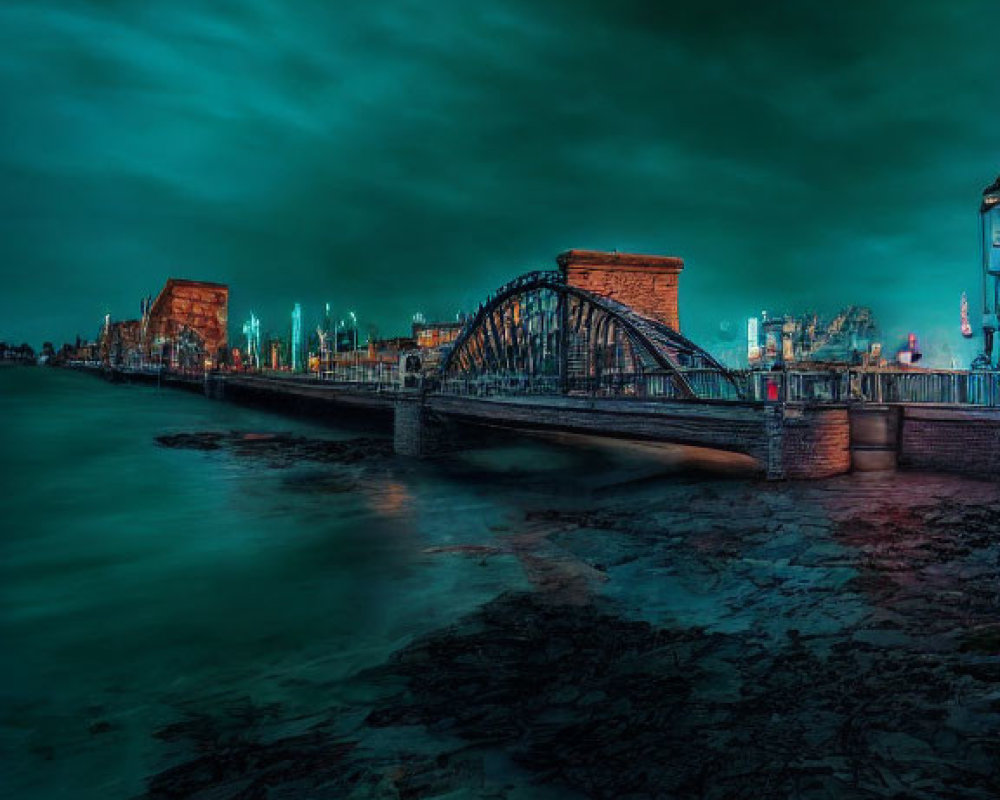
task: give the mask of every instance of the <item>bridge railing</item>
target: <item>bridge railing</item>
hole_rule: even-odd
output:
[[[882,403],[910,403],[953,404],[996,407],[1000,405],[1000,371],[947,372],[879,372],[861,372],[857,378],[862,399]]]
[[[835,371],[783,371],[739,373],[737,379],[747,399],[766,402],[771,401],[819,403],[828,402],[856,402],[965,405],[992,407],[1000,407],[1000,371],[916,371],[865,369],[846,369]]]
[[[843,403],[858,402],[962,405],[1000,407],[1000,371],[984,372],[874,370],[858,369],[826,370],[738,371],[725,375],[710,369],[691,369],[680,371],[700,400],[812,403]],[[610,397],[645,399],[681,400],[686,398],[669,374],[652,373],[643,375],[605,375],[598,377],[573,377],[561,383],[557,376],[497,375],[456,377],[424,382],[427,389],[450,395],[488,397],[568,394],[572,396]]]
[[[563,381],[558,376],[492,375],[453,377],[424,382],[426,387],[444,394],[460,396],[493,397],[568,394],[572,396],[609,397],[644,399],[682,399],[686,397],[669,373],[650,373],[641,375],[606,374],[599,376],[572,376]],[[716,370],[708,369],[681,370],[684,377],[700,399],[739,400],[737,387]]]
[[[853,368],[838,370],[812,370],[738,371],[725,374],[713,369],[681,369],[680,373],[695,392],[697,400],[811,403],[850,403],[854,402],[961,405],[979,407],[1000,407],[1000,371],[921,371]],[[658,400],[688,400],[669,373],[649,373],[641,375],[606,374],[594,377],[573,376],[562,382],[557,375],[475,375],[441,378],[435,375],[408,376],[404,387],[396,364],[342,364],[321,373],[294,373],[257,370],[239,373],[318,386],[343,387],[385,394],[403,389],[416,389],[458,396],[483,397],[550,396],[561,395]],[[115,367],[119,372],[191,378],[207,377],[209,370],[168,368],[145,365]]]
[[[836,403],[845,402],[850,399],[851,383],[848,371],[770,371],[766,372],[746,370],[734,373],[733,377],[740,389],[743,397],[749,400],[763,402],[799,402],[820,403],[827,402]]]
[[[382,393],[396,391],[399,387],[399,370],[397,365],[391,364],[339,364],[317,372],[292,373],[287,371],[261,370],[253,373],[267,378],[316,386],[345,386],[355,389]]]

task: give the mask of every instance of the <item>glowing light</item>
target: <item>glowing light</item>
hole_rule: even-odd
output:
[[[252,311],[250,319],[244,323],[242,330],[247,339],[246,355],[248,364],[253,367],[260,367],[260,321]]]
[[[302,340],[301,319],[301,305],[296,303],[292,312],[292,372],[299,372],[302,366],[301,349]]]

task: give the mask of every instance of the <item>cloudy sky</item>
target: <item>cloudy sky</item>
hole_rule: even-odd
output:
[[[931,354],[967,356],[957,329],[960,293],[978,303],[977,205],[982,189],[1000,173],[1000,84],[996,49],[1000,4],[994,0],[657,3],[634,0],[455,0],[172,2],[29,2],[0,8],[0,279],[0,339],[32,341],[94,335],[104,311],[118,318],[137,315],[139,296],[156,292],[169,275],[230,283],[232,329],[254,308],[273,331],[284,330],[294,301],[315,315],[326,300],[391,334],[403,331],[414,311],[449,318],[523,270],[551,267],[558,252],[575,247],[682,255],[682,323],[686,333],[720,351],[729,347],[719,329],[760,311],[828,311],[851,302],[872,305],[889,341],[915,329]]]

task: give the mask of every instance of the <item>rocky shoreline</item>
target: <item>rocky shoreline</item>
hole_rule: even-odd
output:
[[[281,709],[240,704],[230,716],[193,715],[160,732],[175,750],[175,764],[150,778],[149,798],[435,797],[922,798],[995,798],[1000,794],[1000,486],[990,483],[908,475],[904,497],[894,476],[861,480],[850,476],[832,482],[776,487],[740,481],[675,482],[657,489],[624,489],[586,508],[533,508],[491,539],[426,550],[428,558],[517,558],[534,589],[504,593],[453,625],[409,643],[383,665],[355,676],[357,685],[379,688],[370,707],[332,705],[308,719],[286,719]],[[284,438],[273,446],[334,459],[332,451]],[[245,444],[222,437],[209,444],[239,448]],[[343,459],[364,447],[341,444]]]

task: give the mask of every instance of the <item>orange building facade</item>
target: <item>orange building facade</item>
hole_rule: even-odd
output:
[[[224,360],[227,342],[228,308],[229,288],[222,284],[171,278],[152,303],[145,316],[145,340],[151,357],[162,349],[169,350],[174,362],[196,351],[200,351],[206,366],[215,367]]]
[[[142,319],[106,322],[101,331],[100,346],[101,359],[105,365],[138,367],[163,365],[171,368],[196,369],[216,368],[226,361],[229,288],[222,284],[171,278],[153,301],[142,301]]]

